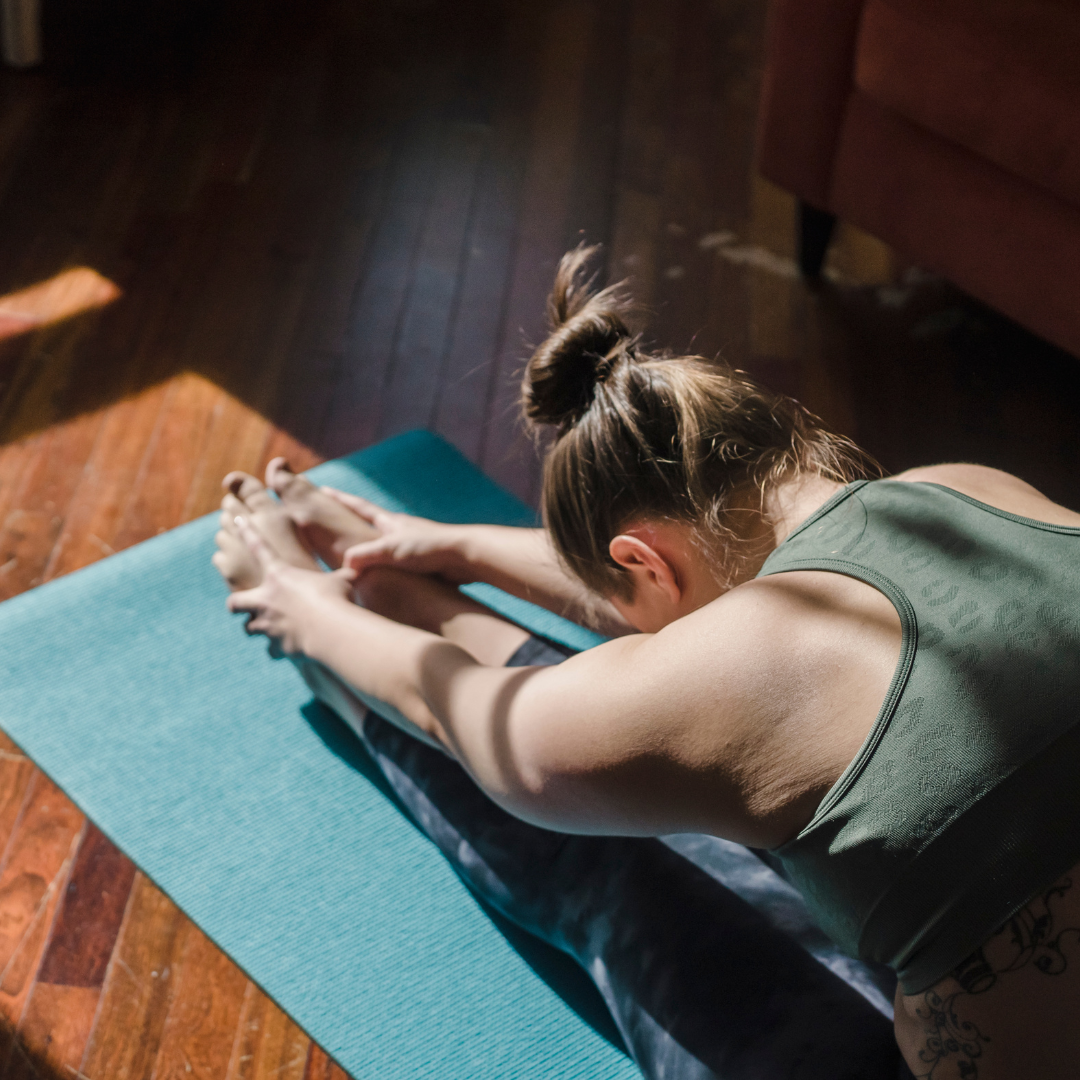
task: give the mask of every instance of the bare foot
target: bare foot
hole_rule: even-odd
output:
[[[275,492],[308,546],[329,566],[335,569],[341,566],[345,552],[354,545],[376,538],[379,534],[368,522],[314,485],[303,476],[293,473],[284,458],[274,458],[266,469],[266,485]]]
[[[318,569],[318,564],[302,542],[286,508],[254,477],[242,472],[233,472],[222,483],[228,490],[223,499],[219,531],[216,537],[218,550],[212,561],[233,590],[252,588],[259,584],[262,575],[258,563],[245,544],[235,524],[237,517],[247,517],[272,549],[289,564],[308,569]]]
[[[262,577],[261,568],[257,560],[240,535],[235,525],[235,515],[229,515],[223,509],[221,517],[221,526],[215,537],[217,549],[211,561],[224,579],[232,592],[254,588],[260,584]]]

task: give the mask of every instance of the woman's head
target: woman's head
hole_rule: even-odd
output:
[[[562,257],[548,309],[552,331],[526,364],[522,390],[522,408],[529,423],[554,429],[554,440],[545,458],[542,500],[545,520],[561,558],[588,587],[603,596],[627,596],[628,576],[608,552],[611,540],[633,523],[652,520],[691,525],[696,542],[714,558],[718,581],[737,577],[742,556],[736,540],[747,533],[736,517],[746,512],[748,494],[762,496],[779,481],[806,472],[842,482],[877,473],[875,464],[848,440],[831,433],[798,402],[765,389],[721,363],[698,357],[646,352],[627,324],[628,298],[620,285],[595,292],[585,270],[596,248],[580,248]]]

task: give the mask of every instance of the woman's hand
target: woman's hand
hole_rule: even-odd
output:
[[[250,613],[245,627],[249,634],[261,633],[269,637],[286,656],[308,652],[307,644],[310,634],[328,605],[351,605],[350,598],[355,572],[347,567],[330,573],[304,569],[289,565],[272,550],[248,519],[237,515],[236,526],[243,540],[258,562],[262,572],[262,581],[257,587],[232,593],[227,602],[230,611]]]
[[[343,567],[353,570],[358,577],[373,566],[388,565],[411,572],[437,575],[457,585],[472,579],[464,571],[459,544],[462,528],[407,514],[390,512],[365,499],[330,488],[322,488],[324,492],[361,517],[380,534],[378,538],[354,545],[347,550],[343,558]]]

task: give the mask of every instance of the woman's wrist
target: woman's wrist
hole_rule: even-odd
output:
[[[481,546],[478,542],[478,534],[482,527],[474,525],[443,525],[445,530],[442,550],[444,565],[440,575],[454,584],[466,584],[471,582],[484,580],[484,566],[481,560]]]

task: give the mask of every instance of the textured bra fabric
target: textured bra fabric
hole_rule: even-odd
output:
[[[827,570],[851,576],[877,588],[893,602],[903,624],[901,653],[887,698],[861,749],[801,833],[774,852],[828,934],[849,954],[895,968],[905,994],[919,993],[956,968],[1026,902],[1080,860],[1080,724],[1080,529],[1046,524],[1008,514],[933,483],[859,481],[842,489],[773,551],[758,576],[798,570]]]

